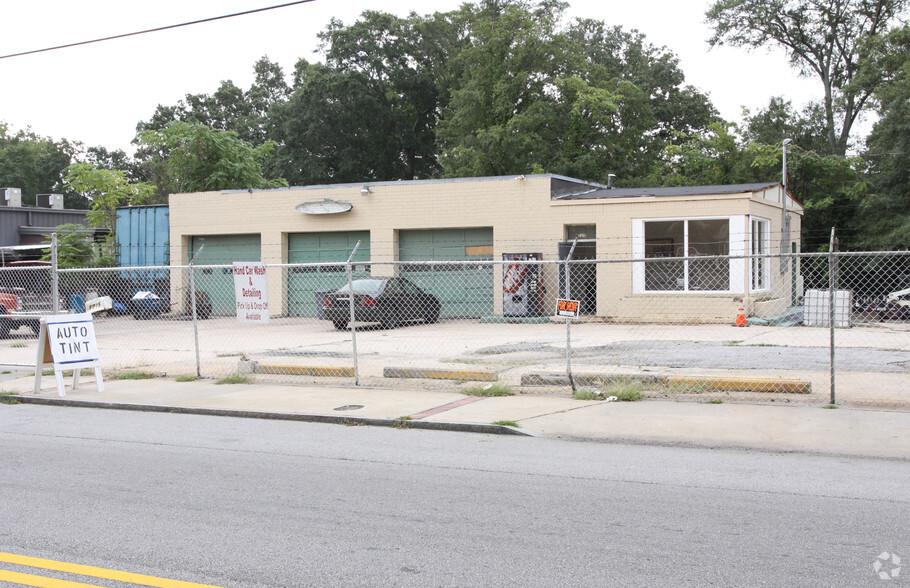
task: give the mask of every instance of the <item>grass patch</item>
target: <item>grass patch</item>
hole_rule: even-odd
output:
[[[605,397],[596,391],[590,389],[584,388],[579,388],[573,392],[572,397],[573,399],[582,400],[601,400]]]
[[[13,373],[9,370],[3,370],[0,374],[10,374]]]
[[[218,384],[249,384],[253,383],[252,377],[248,374],[233,374],[223,378],[222,378],[214,383]]]
[[[462,390],[462,393],[466,395],[488,397],[511,396],[515,394],[513,390],[507,386],[499,384],[488,384],[481,386],[475,387]]]
[[[18,394],[17,392],[7,391],[0,391],[0,404],[6,404],[11,405],[19,403]]]
[[[180,375],[175,378],[175,382],[190,382],[200,380],[199,376],[195,375],[186,374],[184,375]]]
[[[834,404],[825,404],[827,405],[822,405],[821,408],[826,409],[838,409],[839,407],[838,405]]]
[[[409,421],[413,420],[413,417],[405,415],[406,416],[401,416],[397,418],[397,420],[402,421]]]
[[[518,428],[519,426],[517,422],[510,420],[500,420],[492,423],[494,425],[506,426]]]
[[[724,343],[725,346],[733,346],[738,345],[744,342],[744,340],[732,340]]]
[[[94,368],[84,368],[79,371],[80,376],[95,376]],[[44,376],[51,376],[55,375],[55,369],[43,369],[41,375]],[[115,375],[113,375],[108,377],[114,379],[138,379],[136,378],[119,378]],[[64,367],[62,371],[66,374],[72,371],[65,368]],[[155,377],[153,374],[148,377]]]
[[[11,348],[24,348],[28,345],[27,344],[23,342],[15,342],[10,345]]]
[[[638,379],[630,378],[618,378],[604,381],[603,396],[607,397],[615,395],[618,401],[632,402],[644,399],[643,391],[646,387],[646,382]]]
[[[108,377],[114,380],[135,380],[152,379],[156,377],[154,374],[148,372],[134,371],[132,372],[127,372],[118,374],[114,374]]]
[[[231,353],[221,353],[216,355],[216,357],[220,358],[231,357],[241,357],[245,355],[244,353],[240,352],[235,352]]]
[[[642,400],[645,396],[639,391],[631,389],[626,389],[614,393],[618,401],[629,402],[634,402]]]
[[[724,401],[721,399],[709,399],[704,402],[704,403],[709,404],[723,404]]]

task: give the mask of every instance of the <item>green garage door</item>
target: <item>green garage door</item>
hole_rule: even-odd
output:
[[[402,266],[401,275],[410,279],[422,288],[437,296],[441,303],[441,316],[445,318],[465,317],[474,318],[493,314],[493,266],[450,265],[440,264],[429,267],[423,266]],[[399,260],[404,261],[469,261],[492,260],[493,228],[475,228],[467,229],[423,230],[399,231]]]
[[[236,261],[261,261],[261,238],[259,234],[244,234],[242,235],[217,235],[191,238],[191,256],[197,256],[193,265],[231,265]],[[206,291],[211,302],[214,314],[225,315],[235,315],[236,307],[232,268],[208,268],[196,271],[195,282],[196,289]]]
[[[353,278],[369,276],[370,247],[368,230],[348,232],[308,233],[292,234],[288,235],[288,264],[317,263],[343,263],[347,261],[357,242],[361,242],[353,261],[355,262]],[[318,316],[317,295],[321,291],[336,290],[348,282],[344,266],[327,266],[325,267],[290,267],[288,274],[288,300],[289,316]]]

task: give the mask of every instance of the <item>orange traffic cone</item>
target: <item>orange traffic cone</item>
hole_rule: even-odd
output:
[[[743,299],[741,299],[739,308],[737,313],[735,322],[735,326],[742,327],[747,327],[748,325],[745,314],[744,307],[744,303]]]

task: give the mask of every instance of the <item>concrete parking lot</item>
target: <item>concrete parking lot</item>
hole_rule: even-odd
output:
[[[433,325],[416,324],[393,329],[364,326],[353,332],[335,330],[329,322],[308,318],[273,318],[268,325],[239,324],[233,317],[216,317],[194,324],[184,317],[147,320],[101,316],[94,323],[104,372],[138,370],[171,376],[196,374],[197,368],[203,377],[218,378],[244,370],[263,381],[298,385],[355,383],[373,386],[394,386],[408,370],[422,370],[421,374],[443,373],[444,377],[408,378],[407,385],[451,391],[475,380],[501,382],[527,393],[568,394],[572,388],[558,379],[571,369],[573,376],[604,375],[646,377],[670,375],[709,378],[750,378],[773,382],[779,379],[811,382],[811,394],[786,394],[771,390],[674,390],[679,397],[721,397],[733,400],[825,403],[831,394],[830,332],[827,328],[761,326],[617,324],[593,321],[572,323],[568,329],[563,320],[544,323],[485,323],[474,320],[445,320]],[[910,405],[910,324],[896,323],[867,323],[835,331],[835,388],[839,402],[899,407]],[[23,331],[0,343],[6,371],[35,364],[36,339]],[[549,376],[544,385],[528,385],[530,374]],[[566,352],[567,338],[571,338],[571,367]],[[667,390],[643,390],[655,394],[667,394]]]

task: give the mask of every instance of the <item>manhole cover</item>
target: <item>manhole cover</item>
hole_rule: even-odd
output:
[[[338,407],[333,410],[337,411],[346,411],[357,410],[363,408],[363,405],[359,405],[354,404],[350,405],[346,405]]]

